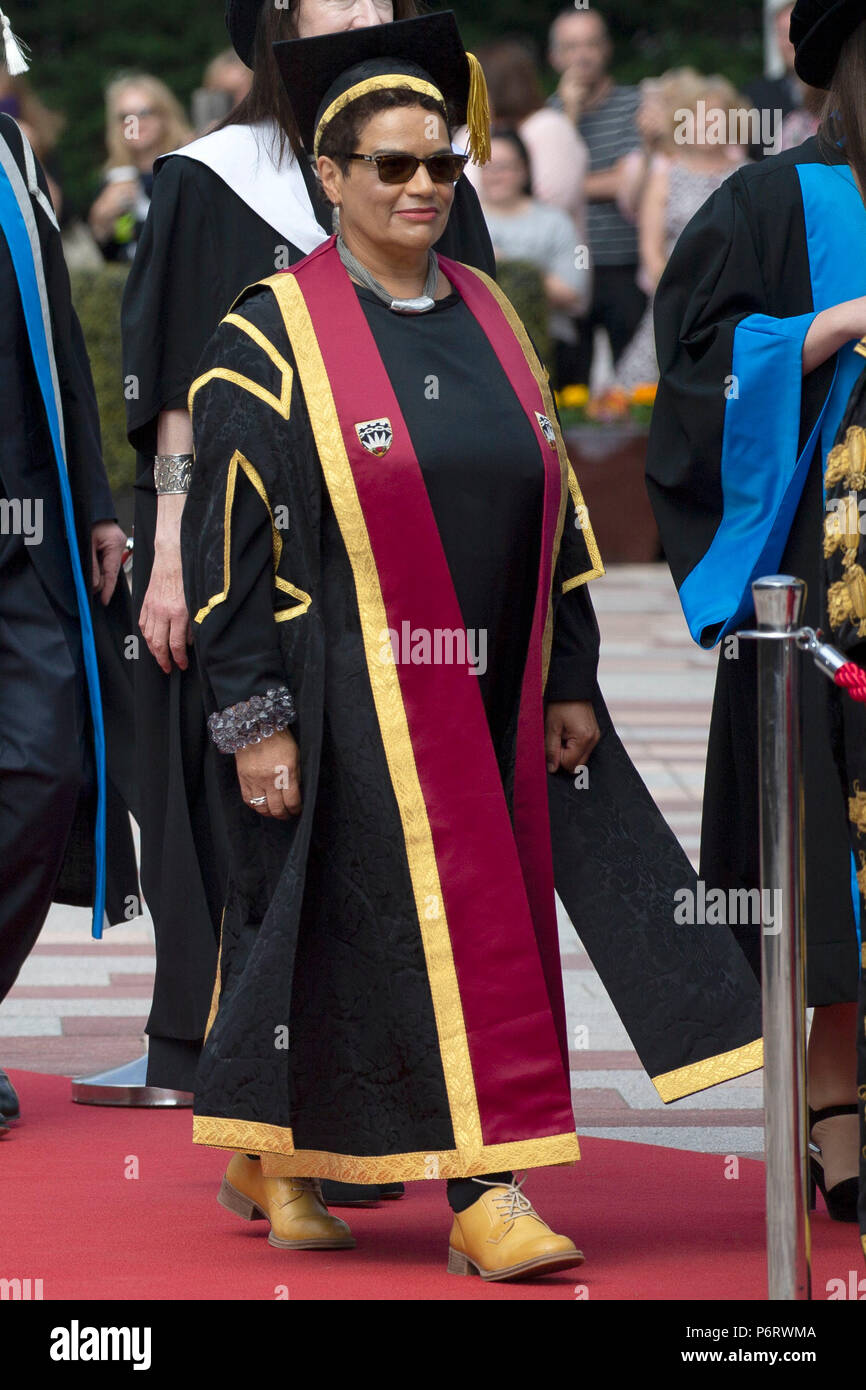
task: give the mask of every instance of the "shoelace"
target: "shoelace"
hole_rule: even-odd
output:
[[[521,1216],[528,1215],[537,1216],[532,1203],[522,1191],[527,1175],[519,1182],[515,1181],[507,1186],[478,1178],[472,1179],[481,1185],[500,1190],[493,1199],[494,1203],[501,1209],[505,1220],[512,1221]]]
[[[315,1178],[299,1177],[293,1177],[291,1180],[293,1186],[303,1191],[308,1191],[321,1198],[321,1191],[320,1180]]]

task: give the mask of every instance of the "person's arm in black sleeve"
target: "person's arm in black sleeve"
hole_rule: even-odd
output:
[[[183,517],[182,540],[185,588],[199,663],[205,680],[206,701],[213,711],[207,725],[220,754],[234,755],[241,798],[259,815],[283,820],[301,811],[299,748],[289,728],[296,721],[293,692],[277,631],[278,620],[286,616],[285,593],[300,594],[279,572],[285,549],[283,533],[277,529],[275,490],[281,488],[281,465],[293,448],[289,423],[293,376],[284,329],[278,326],[279,312],[269,290],[250,296],[217,331],[207,349],[190,394],[195,455],[192,482]],[[260,345],[261,334],[272,342],[270,354]],[[257,341],[242,327],[245,320],[256,330]]]
[[[258,384],[278,402],[284,386],[279,369],[258,344],[235,324],[223,322],[209,343],[191,397],[195,457],[182,530],[185,590],[198,660],[212,696],[213,707],[220,712],[287,682],[275,619],[275,553],[282,545],[282,535],[276,532],[266,482],[285,442],[281,435],[286,418],[270,404],[235,383],[239,380]],[[255,299],[241,306],[240,317],[256,316]],[[213,368],[232,371],[237,380],[211,376]]]
[[[125,288],[122,308],[123,366],[129,442],[145,456],[157,453],[157,421],[162,411],[183,409],[202,354],[228,304],[213,221],[201,192],[201,172],[196,162],[180,155],[168,158],[158,165],[151,203]]]
[[[287,683],[274,618],[274,557],[271,520],[267,507],[244,471],[236,471],[228,529],[230,580],[226,597],[205,612],[192,613],[198,662],[206,675],[217,711],[222,711]],[[203,606],[205,610],[215,597],[211,595]]]

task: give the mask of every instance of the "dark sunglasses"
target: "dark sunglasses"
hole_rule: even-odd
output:
[[[388,185],[408,183],[413,179],[419,166],[423,164],[433,182],[439,184],[456,184],[467,164],[469,156],[451,153],[434,154],[423,159],[407,153],[369,155],[365,154],[350,154],[347,159],[376,164],[379,180]]]

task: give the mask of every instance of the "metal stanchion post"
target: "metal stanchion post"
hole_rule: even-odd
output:
[[[777,907],[769,930],[762,910],[762,945],[768,1288],[769,1300],[808,1300],[811,1295],[810,1248],[807,1185],[807,1110],[805,1072],[805,971],[802,765],[801,761],[801,657],[798,648],[805,584],[789,575],[761,578],[752,585],[758,630],[747,635],[758,640],[758,684],[762,909],[769,899]]]

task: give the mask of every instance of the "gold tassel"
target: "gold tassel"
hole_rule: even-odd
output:
[[[29,70],[29,64],[25,58],[23,50],[24,46],[12,32],[10,20],[0,7],[0,29],[1,27],[6,69],[11,77],[22,75]]]
[[[467,125],[469,133],[469,149],[474,163],[482,165],[488,162],[491,156],[491,120],[488,90],[483,70],[479,61],[473,53],[466,52],[470,70],[470,83],[467,107]]]

